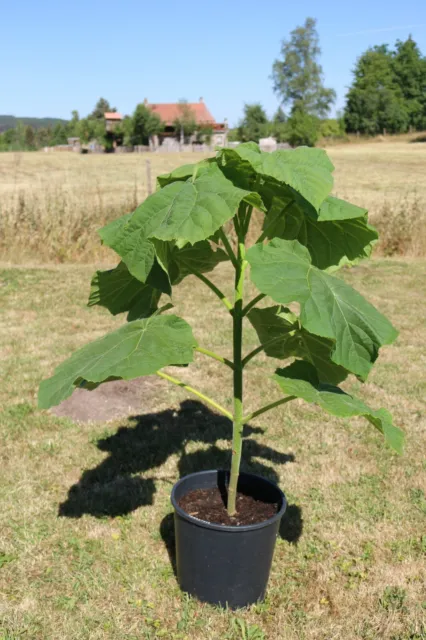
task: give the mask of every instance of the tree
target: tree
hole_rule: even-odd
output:
[[[30,150],[34,150],[35,148],[35,143],[36,141],[34,129],[30,126],[26,126],[25,129],[25,145],[26,149]]]
[[[320,119],[314,116],[297,109],[293,113],[288,122],[287,141],[293,146],[305,146],[314,147],[319,137]]]
[[[238,136],[240,141],[246,142],[251,141],[258,142],[260,138],[265,137],[269,134],[269,121],[264,109],[260,103],[256,103],[252,104],[244,104],[244,115],[238,127]]]
[[[105,125],[103,120],[97,120],[89,117],[79,120],[77,127],[77,135],[80,139],[81,143],[85,144],[95,140],[100,144],[104,144],[105,132]]]
[[[51,141],[52,132],[49,127],[42,127],[35,132],[36,142],[36,147],[41,148],[49,146]]]
[[[410,36],[405,42],[398,40],[395,46],[395,52],[393,53],[392,68],[395,75],[395,79],[401,91],[408,116],[409,125],[415,129],[420,130],[426,127],[426,58],[422,56],[420,49]]]
[[[150,137],[161,132],[163,125],[159,116],[151,111],[145,104],[141,103],[137,105],[131,120],[131,124],[126,123],[125,128],[129,127],[130,133],[130,143],[133,145],[148,145]]]
[[[348,93],[344,116],[345,125],[348,132],[358,132],[369,135],[381,133],[385,130],[390,133],[397,133],[407,130],[409,123],[409,116],[403,94],[396,78],[393,65],[393,56],[387,45],[380,45],[369,49],[359,58],[353,72],[354,80]]]
[[[280,143],[283,142],[288,141],[289,128],[287,119],[281,106],[277,110],[273,117],[271,124],[270,131],[271,135]]]
[[[197,124],[195,115],[193,111],[188,104],[186,100],[181,100],[178,107],[179,111],[179,115],[175,120],[173,124],[176,133],[176,137],[180,140],[190,137],[197,129]]]
[[[53,129],[52,133],[52,137],[51,144],[54,145],[62,145],[67,144],[67,127],[61,123],[57,123]]]
[[[281,106],[279,106],[276,112],[273,117],[273,123],[276,124],[281,124],[286,122],[286,117],[284,112]]]
[[[111,107],[109,101],[101,97],[96,104],[94,109],[88,118],[98,120],[103,120],[105,112],[115,112],[118,110],[114,107]]]
[[[292,113],[297,110],[310,115],[324,118],[328,113],[336,97],[335,90],[323,87],[323,70],[318,61],[321,51],[319,45],[319,38],[316,29],[316,20],[312,18],[307,18],[304,25],[298,27],[291,32],[289,41],[283,40],[281,48],[281,59],[276,59],[273,65],[272,77],[276,94],[281,98],[283,104],[290,105]]]

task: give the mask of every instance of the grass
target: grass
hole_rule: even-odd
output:
[[[71,264],[21,268],[4,267],[0,272],[0,406],[1,450],[0,579],[2,640],[32,639],[55,640],[218,639],[287,640],[422,640],[426,639],[425,436],[425,323],[426,262],[380,259],[346,270],[343,276],[389,316],[401,332],[395,346],[385,348],[366,385],[351,379],[345,388],[359,392],[374,407],[386,406],[407,434],[406,454],[399,458],[383,445],[382,437],[362,420],[337,420],[297,400],[251,423],[244,446],[244,467],[277,480],[288,496],[290,507],[277,544],[267,600],[247,611],[227,612],[197,602],[180,593],[168,555],[172,546],[169,496],[172,485],[181,474],[229,464],[229,423],[165,382],[145,396],[141,416],[105,423],[78,424],[36,409],[37,384],[73,349],[119,325],[123,320],[85,306],[92,266]],[[220,304],[207,314],[207,304],[217,302],[212,293],[190,277],[176,290],[176,311],[190,322],[200,343],[229,356],[230,322]],[[229,406],[231,393],[228,369],[199,355],[193,365],[178,375]],[[247,369],[247,411],[279,396],[264,374],[275,365],[258,355]],[[247,351],[255,346],[255,333],[248,328],[244,339]],[[216,281],[227,282],[228,265],[219,265]],[[195,286],[203,301],[197,308],[190,302]]]
[[[146,160],[150,160],[153,188],[156,176],[184,163],[196,161],[202,158],[202,154],[139,154],[81,155],[70,153],[6,153],[0,154],[0,248],[3,258],[13,263],[34,262],[87,262],[106,259],[108,255],[100,245],[96,232],[99,227],[122,214],[132,210],[148,195]],[[334,194],[370,209],[372,222],[377,225],[384,238],[376,251],[385,255],[399,254],[421,256],[426,255],[426,216],[424,204],[426,197],[426,156],[423,144],[410,144],[408,140],[382,143],[375,142],[331,147],[328,151],[336,167]]]

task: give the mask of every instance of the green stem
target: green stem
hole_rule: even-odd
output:
[[[159,315],[164,312],[172,308],[173,308],[174,305],[171,303],[167,303],[157,309],[157,311],[152,315]]]
[[[231,261],[235,268],[237,267],[237,259],[229,241],[225,233],[222,228],[220,228],[218,234],[224,246],[226,252]]]
[[[228,366],[232,369],[233,369],[233,362],[221,356],[210,350],[208,350],[202,347],[196,347],[195,349],[196,351],[212,358]]]
[[[156,375],[192,393],[197,396],[204,401],[212,406],[220,412],[225,416],[231,420],[233,419],[232,414],[212,399],[206,395],[197,390],[181,381],[161,371],[157,371]]]
[[[245,317],[253,307],[267,295],[261,293],[253,299],[244,307],[243,312],[242,312]]]
[[[247,209],[245,221],[244,230],[244,235],[246,235],[248,231],[250,224],[252,214],[253,210],[253,207],[252,206]]]
[[[243,417],[243,424],[244,424],[256,417],[276,407],[286,403],[296,398],[296,396],[289,396],[284,398],[283,398],[273,402]]]
[[[229,311],[232,313],[233,309],[233,305],[226,297],[220,289],[212,282],[202,274],[196,271],[193,271],[193,275],[194,275],[198,278],[212,290],[218,297]]]
[[[262,351],[268,346],[282,339],[282,335],[277,337],[271,338],[271,339],[260,345],[247,354],[242,361],[243,369],[249,361],[255,356]]]
[[[242,436],[244,424],[243,419],[243,378],[242,355],[243,296],[244,280],[244,272],[247,264],[245,261],[245,254],[244,237],[240,236],[238,244],[237,266],[235,276],[235,282],[233,324],[233,351],[234,373],[233,379],[234,391],[234,406],[231,472],[228,490],[228,497],[227,510],[230,515],[234,515],[236,511],[236,500],[238,479],[241,460],[242,446]]]
[[[262,242],[267,236],[268,229],[269,229],[275,220],[276,219],[272,219],[265,227],[261,235],[257,239],[255,244]],[[284,208],[282,212],[280,213],[280,217],[283,217],[289,208],[294,204],[294,200],[293,199],[289,201],[289,202]]]

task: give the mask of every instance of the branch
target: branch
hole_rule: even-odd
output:
[[[233,362],[221,356],[210,350],[200,347],[196,347],[195,350],[220,362],[227,365],[228,366],[233,370],[234,366]]]
[[[192,393],[197,396],[204,401],[212,406],[225,416],[231,420],[233,419],[233,415],[228,411],[209,397],[181,381],[161,371],[157,371],[156,375]]]
[[[276,407],[286,403],[296,398],[296,396],[289,396],[273,402],[243,417],[243,423],[246,423],[256,417]]]
[[[246,355],[242,361],[243,368],[255,355],[256,355],[262,351],[275,342],[276,342],[282,339],[282,336],[277,336],[273,338],[260,345]]]
[[[261,293],[249,302],[244,308],[242,312],[243,316],[247,315],[252,308],[261,300],[265,297],[266,297],[266,294]]]
[[[268,230],[275,220],[276,219],[272,219],[265,227],[262,233],[257,240],[255,244],[257,244],[261,242],[267,237],[266,235]],[[284,208],[280,215],[280,216],[284,216],[288,209],[294,204],[294,200],[293,199],[289,201],[289,202]]]
[[[224,246],[225,250],[233,265],[235,268],[237,265],[237,259],[229,241],[225,233],[221,227],[218,232],[218,234]]]
[[[202,274],[196,271],[191,272],[211,289],[215,293],[225,306],[232,315],[233,308],[232,304],[218,287],[206,277]]]

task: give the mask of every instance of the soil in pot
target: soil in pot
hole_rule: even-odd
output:
[[[261,495],[251,495],[246,493],[238,492],[236,502],[237,513],[233,516],[229,515],[226,509],[227,496],[226,492],[217,487],[211,488],[191,490],[178,501],[179,505],[187,514],[199,519],[212,523],[233,526],[241,526],[255,524],[265,521],[272,517],[279,511],[281,504],[277,502],[269,502],[262,499]]]

